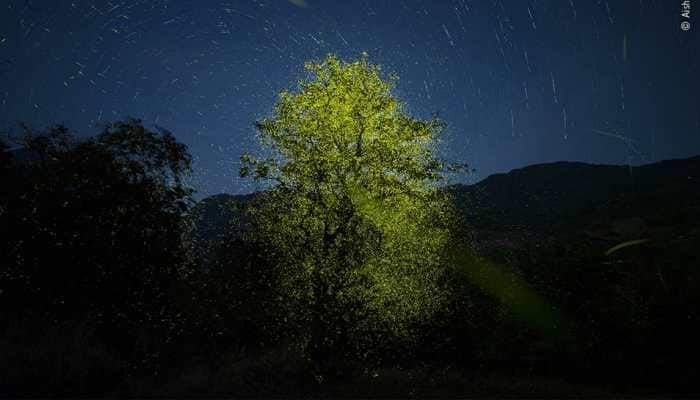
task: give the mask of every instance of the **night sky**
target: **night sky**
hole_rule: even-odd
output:
[[[252,183],[238,178],[238,158],[243,151],[256,149],[254,121],[270,113],[280,89],[292,89],[303,75],[303,62],[334,53],[349,61],[366,51],[371,61],[401,76],[396,92],[415,116],[427,117],[436,112],[449,124],[441,151],[450,161],[469,163],[477,172],[459,178],[471,183],[490,174],[537,163],[565,160],[599,163],[636,164],[700,154],[700,82],[698,67],[700,1],[691,1],[691,30],[681,31],[681,0],[596,1],[592,0],[265,0],[142,0],[138,1],[0,0],[0,129],[13,129],[21,121],[38,128],[61,122],[84,134],[98,133],[105,123],[128,117],[142,118],[148,125],[169,128],[187,145],[196,159],[193,183],[202,196],[221,192],[244,193],[257,189]]]

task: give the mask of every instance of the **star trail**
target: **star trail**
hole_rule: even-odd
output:
[[[131,116],[173,131],[195,157],[193,184],[201,196],[222,192],[247,193],[257,189],[237,176],[239,154],[256,148],[254,121],[270,113],[280,90],[293,89],[303,74],[303,62],[335,53],[348,61],[367,51],[370,61],[401,77],[396,91],[411,113],[423,117],[436,113],[449,125],[440,150],[451,161],[467,163],[477,171],[454,178],[467,182],[530,164],[563,160],[634,165],[700,153],[700,132],[697,28],[682,31],[681,2],[642,0],[617,1],[469,0],[414,1],[228,0],[47,1],[11,0],[0,3],[0,128],[10,132],[21,122],[38,128],[62,122],[82,134],[95,134],[107,123]]]

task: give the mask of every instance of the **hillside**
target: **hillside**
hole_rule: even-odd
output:
[[[613,205],[620,202],[633,203],[638,207],[645,207],[649,201],[655,200],[684,207],[687,200],[700,195],[700,155],[692,158],[666,161],[636,167],[588,164],[571,162],[560,162],[535,165],[513,170],[505,174],[495,174],[474,185],[458,185],[454,188],[457,206],[466,212],[469,221],[477,226],[490,225],[516,225],[539,226],[557,224]],[[678,194],[684,194],[684,198],[679,198]]]
[[[582,247],[585,242],[594,245],[596,251],[604,250],[626,240],[645,239],[668,243],[679,237],[686,238],[698,238],[700,223],[700,156],[686,159],[672,160],[635,167],[599,165],[564,162],[535,165],[492,176],[474,185],[459,185],[453,188],[457,205],[473,234],[479,250],[487,254],[505,251],[524,251],[533,246],[538,247],[548,243],[558,243],[565,247],[575,243]]]
[[[477,241],[488,247],[511,241],[531,240],[536,238],[561,236],[564,232],[574,231],[605,241],[625,240],[648,235],[664,235],[682,232],[696,234],[700,219],[700,155],[692,158],[665,161],[636,167],[564,162],[532,165],[503,174],[495,174],[473,185],[455,185],[448,189],[453,192],[456,206]],[[254,194],[238,196],[220,194],[202,200],[195,209],[198,239],[212,240],[223,235],[227,227],[236,228],[239,206],[253,200]],[[520,243],[509,243],[514,247]]]

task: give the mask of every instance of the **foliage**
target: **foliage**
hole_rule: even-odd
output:
[[[540,395],[581,393],[587,395],[697,394],[696,340],[700,280],[697,244],[700,239],[697,185],[693,184],[700,158],[663,163],[647,168],[651,181],[635,174],[640,185],[585,197],[581,191],[538,185],[538,180],[565,174],[536,170],[537,180],[521,174],[497,182],[486,180],[486,196],[465,195],[463,187],[450,187],[457,210],[453,215],[438,191],[414,202],[391,203],[366,186],[341,184],[342,176],[328,173],[324,181],[285,174],[301,183],[246,196],[215,196],[191,209],[184,180],[190,162],[185,149],[165,133],[147,130],[136,120],[111,125],[99,137],[80,139],[62,126],[30,134],[9,145],[0,142],[0,358],[0,396],[260,396],[370,396]],[[568,196],[576,199],[551,227],[532,219],[533,197],[547,210]],[[225,208],[226,213],[202,213],[229,227],[224,233],[195,219],[196,209],[207,205]],[[421,246],[422,233],[434,236],[450,249]],[[599,173],[606,188],[616,175],[606,168]],[[421,269],[434,266],[435,276],[422,279]],[[566,184],[580,175],[582,166],[576,164]],[[189,219],[205,233],[191,235]],[[309,371],[309,355],[320,369]],[[278,169],[292,160],[278,157]],[[485,209],[490,218],[473,218]],[[403,292],[392,297],[391,284]],[[590,198],[599,198],[602,203],[589,205]]]
[[[380,67],[368,63],[367,56],[348,64],[329,54],[323,61],[306,63],[309,78],[299,82],[299,92],[281,92],[273,116],[257,123],[260,141],[269,151],[269,157],[259,159],[245,153],[240,174],[275,183],[263,196],[252,213],[256,222],[258,239],[265,242],[275,263],[279,295],[288,306],[287,316],[301,326],[311,327],[306,340],[312,357],[323,359],[331,348],[362,352],[355,340],[368,332],[382,332],[406,339],[411,338],[411,325],[429,317],[442,303],[442,295],[438,284],[441,274],[440,255],[448,236],[449,198],[437,188],[447,166],[436,157],[436,143],[444,126],[438,119],[423,120],[407,115],[404,105],[392,93],[397,77],[382,78]]]
[[[184,217],[191,191],[182,180],[190,167],[190,158],[185,148],[167,131],[151,132],[136,119],[109,125],[99,136],[80,140],[64,126],[56,126],[45,132],[37,132],[26,127],[15,151],[9,152],[11,161],[2,168],[3,190],[0,196],[0,253],[3,324],[11,320],[32,320],[64,327],[87,320],[100,339],[128,358],[138,357],[138,365],[154,368],[163,347],[182,325],[172,312],[173,297],[185,274]]]

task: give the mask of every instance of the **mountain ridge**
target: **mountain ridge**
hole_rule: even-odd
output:
[[[446,187],[454,196],[455,205],[467,224],[476,228],[514,226],[541,228],[568,223],[586,215],[599,214],[610,207],[620,209],[631,203],[636,203],[636,208],[649,208],[638,203],[651,201],[666,202],[683,208],[692,207],[691,199],[700,199],[700,155],[688,158],[666,160],[638,166],[595,164],[565,161],[535,164],[492,175],[474,184],[457,184]],[[221,221],[236,218],[241,204],[251,202],[257,194],[233,195],[222,193],[202,199],[193,212],[199,232],[199,237],[210,238],[223,234],[224,227]],[[629,210],[621,214],[629,214]]]

